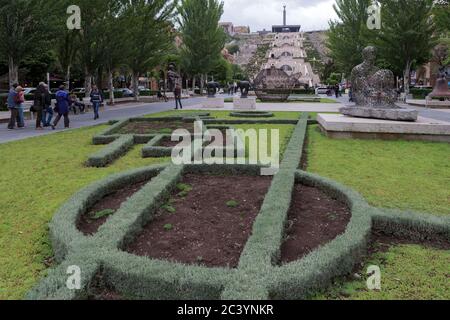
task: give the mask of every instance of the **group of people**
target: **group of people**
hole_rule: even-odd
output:
[[[85,111],[85,105],[78,101],[77,95],[73,93],[69,94],[64,85],[61,85],[55,95],[56,102],[54,108],[52,106],[52,97],[47,84],[41,82],[35,92],[33,99],[33,104],[29,111],[36,113],[36,130],[42,130],[46,127],[51,127],[54,131],[62,117],[64,120],[64,127],[69,129],[70,125],[69,115],[71,108],[76,115],[76,108],[79,108],[81,114]],[[25,128],[25,122],[24,117],[25,101],[24,88],[17,84],[14,84],[9,92],[7,100],[7,106],[11,113],[8,125],[8,129],[12,130],[16,128],[16,124],[18,128]],[[99,119],[99,109],[103,101],[103,93],[94,85],[90,94],[90,97],[94,112],[94,120]],[[56,116],[52,124],[52,118],[56,112]]]

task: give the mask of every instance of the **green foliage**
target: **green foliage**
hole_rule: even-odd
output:
[[[124,1],[124,6],[121,17],[124,21],[125,28],[124,32],[124,52],[122,52],[127,58],[126,63],[133,72],[134,84],[134,92],[138,92],[138,79],[139,75],[151,70],[158,66],[173,46],[174,41],[174,36],[172,32],[172,21],[174,17],[176,5],[176,1],[156,0],[150,2],[143,0],[136,0],[132,1]]]
[[[335,85],[341,83],[342,78],[342,74],[336,73],[332,73],[328,79],[327,80],[327,84],[331,85]]]
[[[165,226],[164,224],[164,229],[167,231],[171,231],[173,229],[173,225],[171,224],[166,224]]]
[[[224,47],[226,38],[223,29],[219,26],[219,22],[223,13],[223,3],[216,0],[182,0],[178,10],[179,14],[178,22],[183,40],[183,44],[181,48],[181,55],[184,67],[186,71],[193,76],[206,74],[212,71],[217,64],[221,57],[221,52]]]
[[[232,64],[222,57],[221,57],[218,62],[216,67],[214,69],[211,74],[217,82],[221,83],[221,85],[225,86],[225,85],[233,80],[233,69]]]
[[[177,195],[180,197],[184,198],[185,197],[193,190],[193,187],[190,185],[179,183],[181,184],[177,184],[177,190],[180,192]]]
[[[164,210],[171,214],[176,213],[176,210],[171,203],[169,203],[162,206],[163,211]]]
[[[392,71],[398,75],[405,75],[404,80],[405,92],[409,94],[409,75],[410,71],[413,66],[419,66],[429,61],[431,57],[431,52],[436,43],[435,30],[436,30],[431,18],[433,4],[433,0],[385,0],[380,2],[382,3],[382,28],[378,32],[374,32],[375,38],[373,42],[379,47],[380,55]]]
[[[340,21],[329,21],[330,29],[328,33],[328,40],[327,45],[330,51],[330,55],[338,69],[348,75],[350,75],[351,71],[357,64],[361,63],[362,58],[361,54],[364,47],[369,44],[367,23],[368,17],[367,10],[372,2],[371,0],[337,0],[334,9]]]
[[[227,207],[231,208],[235,208],[239,206],[239,203],[238,202],[234,200],[229,200],[231,201],[227,201],[226,206],[227,204]]]
[[[89,218],[93,220],[98,220],[102,218],[107,217],[114,214],[115,212],[115,210],[110,209],[106,209],[95,213],[94,215]]]
[[[26,60],[30,66],[33,54],[36,58],[37,52],[48,52],[48,47],[54,33],[55,24],[49,23],[47,21],[58,21],[59,17],[58,13],[63,14],[63,7],[58,3],[52,3],[42,0],[0,0],[0,40],[0,57],[6,57],[12,72],[9,76],[10,83],[17,81],[18,71],[19,66]]]

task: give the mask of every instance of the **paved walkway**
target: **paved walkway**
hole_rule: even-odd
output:
[[[156,103],[130,104],[118,105],[118,106],[102,108],[100,112],[100,119],[96,121],[93,120],[93,113],[91,112],[79,115],[70,115],[71,125],[71,129],[75,129],[85,127],[106,123],[112,120],[118,120],[166,111],[174,109],[174,101],[168,101],[170,102]],[[35,130],[35,120],[26,120],[26,128],[23,129],[7,130],[7,124],[0,124],[0,144],[3,143],[20,140],[32,137],[45,135],[63,131],[63,119],[61,119],[58,130],[53,131],[51,128],[45,128],[41,131]],[[187,107],[193,104],[199,104],[201,98],[192,98],[187,100],[183,100],[183,104]]]

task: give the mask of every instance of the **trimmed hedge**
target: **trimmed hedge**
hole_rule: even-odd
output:
[[[105,167],[113,162],[120,157],[125,154],[133,147],[135,143],[133,135],[123,135],[118,138],[101,150],[94,154],[89,157],[86,163],[87,166],[92,167]]]
[[[304,114],[298,123],[286,150],[279,172],[275,176],[253,227],[253,231],[243,251],[237,269],[221,268],[209,268],[155,260],[123,252],[123,248],[134,240],[146,224],[151,222],[157,210],[168,198],[183,174],[189,173],[225,175],[260,174],[261,167],[249,165],[187,165],[183,166],[165,165],[148,167],[113,176],[95,183],[79,192],[58,211],[50,225],[50,236],[59,266],[51,269],[48,276],[28,294],[27,299],[83,299],[87,298],[96,275],[101,274],[106,285],[128,298],[143,299],[180,299],[184,300],[207,299],[304,299],[317,290],[330,285],[335,277],[349,274],[366,252],[372,230],[380,230],[389,235],[404,236],[415,239],[450,239],[450,219],[416,213],[382,209],[371,207],[359,194],[336,182],[297,169],[300,162],[308,124],[308,114]],[[299,260],[280,266],[280,249],[284,240],[286,223],[294,189],[296,183],[319,188],[334,198],[346,203],[353,214],[345,233]],[[118,190],[126,185],[146,180],[154,178],[121,206],[93,236],[84,236],[76,228],[77,219],[106,195]],[[82,268],[82,289],[75,291],[66,288],[67,266],[78,265]],[[148,144],[157,143],[160,135],[153,138]]]
[[[274,114],[270,112],[259,112],[254,111],[250,112],[234,112],[230,113],[230,116],[233,117],[239,117],[258,118],[270,118],[274,117]]]

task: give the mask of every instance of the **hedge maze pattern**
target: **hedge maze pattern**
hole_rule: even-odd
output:
[[[184,166],[164,165],[147,167],[112,176],[102,181],[97,182],[77,193],[55,215],[50,225],[50,233],[54,251],[59,265],[49,271],[48,276],[29,292],[28,299],[87,299],[94,278],[101,273],[105,282],[126,298],[163,300],[168,299],[224,299],[228,300],[247,299],[303,299],[316,290],[329,286],[335,277],[349,274],[366,252],[372,230],[377,229],[394,236],[398,235],[421,239],[438,237],[450,239],[450,219],[423,214],[375,208],[369,205],[359,194],[336,182],[298,169],[300,162],[308,124],[307,114],[299,120],[284,156],[280,170],[274,178],[253,228],[253,232],[246,245],[237,269],[215,268],[181,264],[135,256],[121,250],[128,244],[153,217],[157,210],[184,173],[258,174],[261,167],[246,165],[188,165]],[[296,183],[317,187],[348,205],[352,213],[352,218],[344,234],[299,260],[285,265],[279,265],[280,249],[283,239],[293,191]],[[76,227],[77,219],[105,195],[128,184],[144,181],[153,178],[142,189],[124,203],[120,209],[104,224],[94,236],[84,236]],[[82,271],[82,290],[69,290],[66,285],[68,266],[79,265]],[[107,134],[97,139],[109,142]],[[122,138],[129,144],[130,138]]]

